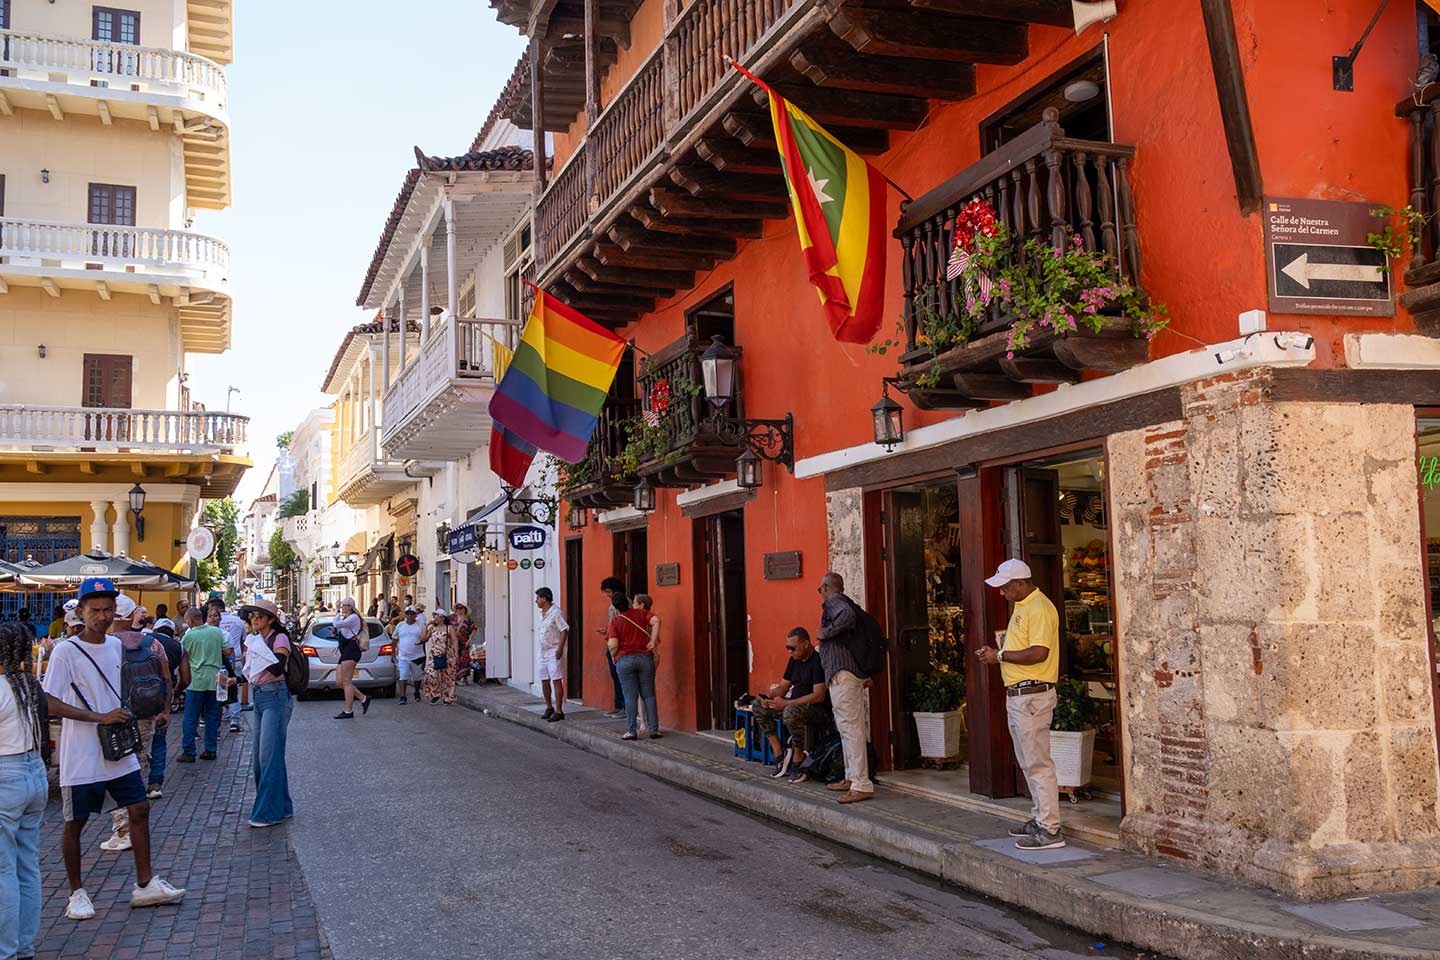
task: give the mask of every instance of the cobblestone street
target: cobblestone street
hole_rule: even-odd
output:
[[[313,904],[284,830],[251,830],[246,823],[253,795],[249,733],[232,734],[223,725],[217,761],[178,765],[180,717],[174,714],[164,798],[150,803],[154,873],[189,891],[180,905],[132,911],[128,903],[135,872],[131,853],[106,853],[98,847],[111,830],[109,814],[89,820],[82,839],[83,879],[98,912],[94,920],[78,923],[64,917],[68,895],[60,844],[63,817],[58,792],[53,792],[42,830],[41,861],[44,900],[36,960],[77,960],[83,958],[123,960],[276,958],[280,960],[315,960],[330,957]]]

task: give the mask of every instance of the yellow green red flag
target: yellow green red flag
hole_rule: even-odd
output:
[[[777,143],[797,224],[802,254],[811,282],[816,288],[833,336],[843,342],[869,343],[881,327],[886,254],[885,218],[886,178],[804,112],[736,63],[736,69],[767,91]]]

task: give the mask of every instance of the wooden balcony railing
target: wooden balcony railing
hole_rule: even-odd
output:
[[[921,314],[933,310],[945,315],[963,308],[960,278],[946,280],[946,267],[954,244],[955,216],[967,202],[978,198],[989,203],[1012,236],[1012,257],[1023,257],[1026,239],[1043,239],[1060,248],[1071,231],[1081,238],[1087,251],[1101,251],[1113,257],[1122,276],[1138,288],[1141,271],[1141,255],[1127,164],[1136,154],[1133,146],[1069,139],[1054,119],[1042,122],[904,207],[895,234],[902,246],[902,280],[906,296],[903,310],[907,360],[926,353],[916,347]],[[1013,318],[997,297],[973,337],[978,339],[1007,327]]]
[[[582,142],[565,166],[556,176],[538,202],[534,213],[535,229],[534,251],[537,264],[547,263],[583,228],[590,213],[587,192],[588,173],[587,144]]]
[[[629,504],[637,477],[621,474],[616,464],[628,441],[630,422],[639,413],[640,401],[610,399],[598,415],[595,431],[588,447],[586,460],[579,466],[585,482],[568,492],[566,498],[569,503],[587,509],[602,509],[623,506]]]
[[[537,265],[542,271],[584,226],[592,213],[620,194],[644,165],[644,161],[687,121],[688,114],[705,104],[729,69],[724,60],[726,54],[741,60],[797,0],[695,0],[683,9],[664,40],[618,94],[612,98],[591,127],[585,140],[537,204]]]
[[[1408,160],[1410,183],[1409,207],[1417,216],[1411,235],[1410,259],[1404,279],[1407,290],[1399,299],[1413,317],[1417,332],[1440,338],[1440,215],[1440,130],[1440,84],[1431,84],[1414,96],[1407,97],[1397,105],[1396,114],[1408,121],[1410,128],[1410,150]]]
[[[698,340],[682,339],[659,351],[649,362],[639,381],[643,407],[652,410],[658,418],[658,425],[648,429],[660,432],[659,443],[650,445],[653,452],[639,464],[639,474],[662,486],[687,486],[733,473],[737,447],[719,439],[710,419],[714,410],[704,395],[700,356],[711,344]],[[733,396],[721,413],[738,418],[743,408],[743,382],[737,373]],[[663,411],[657,401],[661,383],[665,398]]]

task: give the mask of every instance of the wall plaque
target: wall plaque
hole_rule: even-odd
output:
[[[674,586],[680,584],[680,563],[660,563],[655,566],[655,586]]]
[[[802,576],[801,551],[785,551],[765,554],[763,559],[764,567],[764,579],[771,580],[797,579]]]

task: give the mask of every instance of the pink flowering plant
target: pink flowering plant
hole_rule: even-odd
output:
[[[966,206],[970,218],[984,228],[956,230],[956,247],[951,259],[960,294],[947,312],[936,309],[938,297],[933,284],[921,289],[916,300],[917,340],[935,355],[968,341],[999,304],[999,316],[1010,320],[1007,341],[1007,357],[1029,348],[1035,335],[1048,331],[1064,335],[1084,326],[1097,334],[1117,318],[1128,320],[1136,337],[1152,338],[1167,322],[1165,306],[1153,303],[1121,275],[1112,256],[1085,248],[1081,237],[1066,229],[1066,241],[1059,250],[1046,240],[1028,239],[1017,245],[1007,225],[995,219],[982,200]],[[938,380],[938,368],[922,379]]]

